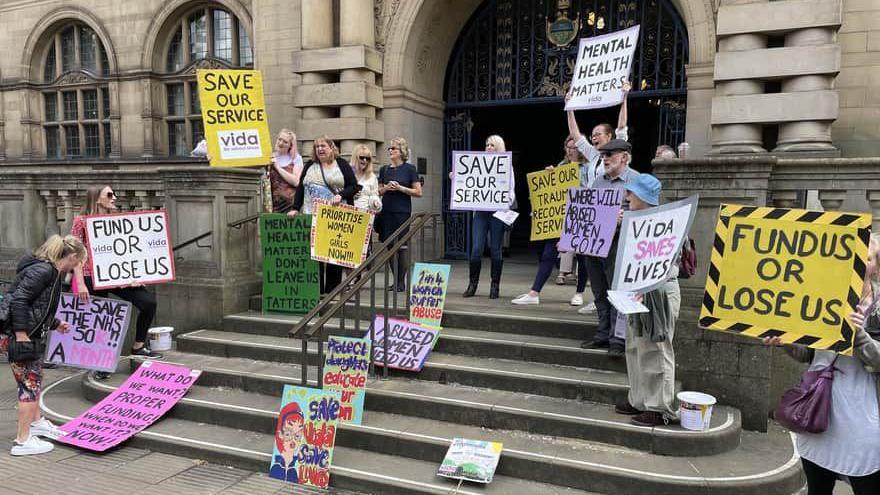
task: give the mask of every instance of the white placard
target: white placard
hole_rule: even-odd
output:
[[[626,315],[649,312],[649,309],[641,303],[635,300],[634,297],[636,293],[610,290],[608,290],[607,294],[609,301],[617,310],[618,314]]]
[[[467,211],[496,211],[509,209],[511,203],[513,184],[512,153],[453,151],[452,158],[453,172],[450,210]]]
[[[90,249],[88,261],[92,267],[94,289],[105,289],[136,284],[152,284],[174,281],[174,263],[168,227],[167,215],[165,211],[148,211],[142,212],[86,216],[86,232]]]
[[[509,226],[511,226],[519,216],[519,213],[513,210],[504,210],[502,211],[498,211],[493,214],[493,216]]]
[[[580,39],[577,60],[571,84],[571,98],[565,106],[566,110],[601,108],[617,105],[622,102],[622,83],[629,78],[639,34],[639,25],[630,28],[605,35]]]

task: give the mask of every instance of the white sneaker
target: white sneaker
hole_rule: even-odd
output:
[[[575,293],[571,299],[570,301],[570,305],[573,306],[579,306],[583,305],[583,297],[582,293]]]
[[[56,440],[66,434],[50,421],[44,418],[40,418],[40,419],[31,423],[30,430],[31,435],[46,438],[52,440]]]
[[[31,435],[24,443],[20,443],[15,439],[10,452],[12,456],[38,455],[52,451],[55,447],[52,443],[44,441],[35,436]]]
[[[539,305],[539,296],[531,296],[528,292],[517,297],[511,301],[512,304],[519,305]]]
[[[578,312],[580,314],[588,314],[596,312],[596,306],[594,302],[592,302],[579,309]]]

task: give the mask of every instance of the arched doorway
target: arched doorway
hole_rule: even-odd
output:
[[[661,143],[676,146],[684,139],[686,99],[685,65],[688,61],[688,38],[684,22],[670,0],[486,0],[473,14],[459,36],[448,63],[444,89],[446,102],[444,123],[446,166],[451,162],[451,151],[462,149],[479,149],[487,136],[501,133],[513,153],[518,179],[517,195],[523,219],[515,224],[511,237],[512,247],[527,246],[529,225],[527,218],[528,205],[525,174],[555,163],[561,158],[562,143],[567,132],[562,103],[574,69],[578,38],[606,34],[638,24],[641,28],[632,74],[634,89],[629,98],[629,125],[636,169],[648,170],[655,147]],[[446,224],[445,251],[448,257],[466,256],[470,242],[469,214],[448,211],[449,186],[446,182],[443,191],[444,215]],[[619,106],[606,109],[577,113],[581,128],[586,129],[600,122],[616,123]]]

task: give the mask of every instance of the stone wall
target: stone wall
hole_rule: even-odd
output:
[[[840,94],[840,115],[832,129],[833,142],[841,149],[843,156],[852,157],[865,157],[880,156],[880,2],[873,0],[843,0],[843,23],[840,29],[839,38],[842,51],[840,73],[837,78],[836,86]]]

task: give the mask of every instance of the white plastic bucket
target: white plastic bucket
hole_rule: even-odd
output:
[[[716,398],[708,394],[691,391],[682,391],[677,394],[680,404],[679,411],[681,424],[683,428],[695,431],[704,431],[709,429],[711,419],[712,411],[716,402]]]
[[[150,346],[152,350],[169,350],[172,346],[172,333],[174,329],[173,327],[156,327],[148,329],[148,333],[150,342]]]

